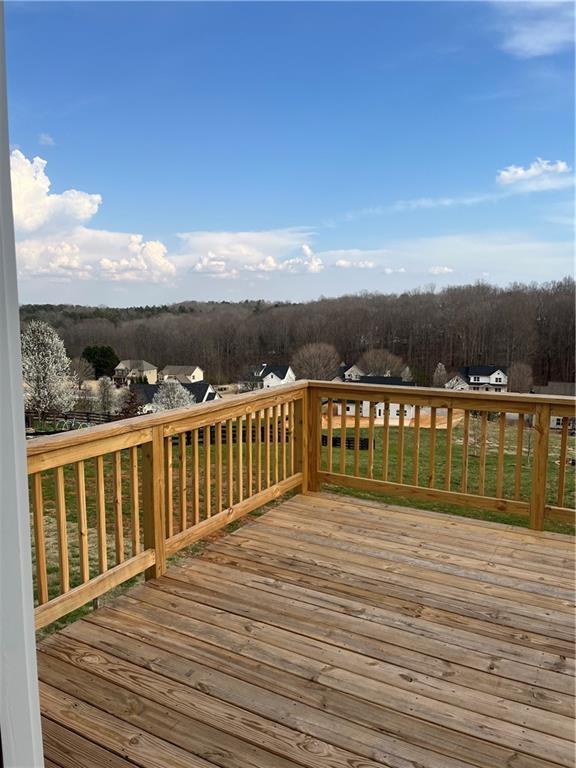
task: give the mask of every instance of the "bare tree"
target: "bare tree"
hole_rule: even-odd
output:
[[[447,381],[447,373],[445,365],[441,361],[437,365],[433,375],[433,387],[444,388]]]
[[[322,380],[332,379],[339,366],[340,360],[337,350],[333,345],[322,343],[311,343],[303,346],[297,351],[292,360],[292,366],[298,378]]]
[[[164,381],[159,386],[153,398],[152,405],[154,411],[162,411],[185,407],[194,404],[195,399],[179,382],[173,381]]]
[[[22,358],[22,369],[24,384],[24,394],[26,406],[37,413],[40,418],[50,412],[66,412],[73,408],[77,395],[77,381],[70,369],[70,361],[66,354],[64,343],[56,331],[47,323],[40,321],[31,321],[21,334]]]
[[[92,364],[82,357],[76,357],[71,360],[70,365],[71,370],[76,376],[79,388],[80,386],[81,388],[85,381],[94,379],[94,368]]]
[[[398,356],[386,349],[370,349],[363,354],[358,363],[359,367],[367,372],[371,375],[394,376],[401,376],[405,365],[404,361]]]
[[[508,370],[508,391],[514,392],[525,393],[530,392],[533,384],[533,375],[531,366],[522,362],[512,363]]]
[[[98,381],[97,398],[100,412],[103,413],[109,414],[113,413],[115,407],[116,397],[115,387],[111,379],[107,376],[102,376]]]

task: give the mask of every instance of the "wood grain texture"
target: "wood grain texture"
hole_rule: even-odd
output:
[[[521,768],[572,768],[574,744],[574,628],[569,607],[574,601],[574,553],[570,537],[310,491],[294,497],[230,535],[211,542],[200,558],[182,559],[158,580],[147,582],[41,642],[38,658],[46,760],[62,768],[191,766],[201,768],[369,768],[406,766],[424,768],[492,768],[509,764]],[[215,525],[217,515],[201,525]]]

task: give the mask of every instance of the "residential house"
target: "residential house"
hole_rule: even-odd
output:
[[[180,383],[192,383],[204,380],[204,371],[198,365],[168,365],[163,368],[158,375],[159,381],[176,381]]]
[[[478,365],[476,366],[466,366],[462,368],[446,382],[445,388],[456,390],[468,390],[494,392],[506,392],[508,381],[505,366],[487,365]]]
[[[573,397],[576,393],[576,384],[573,382],[550,382],[544,386],[534,386],[531,391],[535,394],[554,396],[569,396]],[[563,417],[552,415],[550,419],[550,427],[553,429],[561,429],[563,425]],[[576,430],[576,416],[569,419],[569,427],[570,431]]]
[[[369,384],[381,386],[408,387],[414,387],[416,382],[410,381],[404,381],[401,377],[383,376],[373,376],[361,375],[357,381],[360,384]],[[402,405],[398,403],[391,402],[389,410],[390,414],[390,423],[395,424],[399,419],[403,408],[405,421],[408,422],[414,418],[414,406],[409,404]],[[380,420],[384,419],[385,402],[377,402],[375,405],[375,419]],[[370,412],[370,401],[366,400],[361,402],[360,416],[364,418],[369,418]],[[349,416],[356,416],[356,404],[353,400],[346,403],[346,414]],[[341,414],[342,403],[336,403],[336,410],[337,415]]]
[[[335,375],[332,380],[335,381],[357,381],[365,374],[356,364],[349,365],[343,362],[339,367]]]
[[[195,382],[181,383],[187,392],[193,396],[196,404],[204,403],[209,401],[221,399],[215,388],[205,380]],[[135,384],[132,388],[138,397],[140,404],[140,410],[142,414],[148,413],[152,412],[152,403],[154,396],[158,390],[160,384]]]
[[[150,363],[144,360],[139,360],[127,359],[119,362],[115,369],[114,380],[117,386],[126,386],[135,383],[141,383],[156,384],[158,377],[157,367]]]
[[[296,376],[290,365],[268,364],[263,363],[259,366],[247,377],[247,381],[243,382],[242,389],[250,389],[271,388],[296,381]]]

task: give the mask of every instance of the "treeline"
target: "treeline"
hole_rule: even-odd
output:
[[[121,358],[143,358],[157,365],[194,363],[200,365],[214,384],[237,380],[249,365],[265,362],[290,362],[301,345],[320,341],[334,345],[345,362],[354,362],[368,349],[385,348],[404,359],[419,384],[430,384],[437,362],[443,362],[449,372],[463,365],[524,362],[532,366],[535,383],[545,384],[550,380],[572,381],[575,376],[575,282],[570,277],[561,281],[499,288],[482,283],[435,290],[421,289],[399,294],[366,293],[303,303],[270,303],[262,301],[228,302],[185,302],[171,306],[116,308],[57,305],[22,305],[21,320],[40,319],[50,323],[63,337],[69,356],[79,356],[88,345],[111,345]]]

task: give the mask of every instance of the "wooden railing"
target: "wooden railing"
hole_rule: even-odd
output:
[[[575,398],[517,394],[456,391],[409,387],[393,387],[346,383],[309,382],[309,399],[311,459],[309,469],[309,487],[316,490],[324,483],[441,503],[529,516],[530,528],[542,530],[545,518],[574,523],[574,467],[568,463],[574,456],[574,442],[569,456],[569,444],[575,416]],[[558,431],[551,426],[557,418],[560,422]]]
[[[133,419],[74,432],[31,440],[28,446],[28,465],[34,547],[37,629],[52,622],[144,571],[149,578],[164,574],[167,557],[302,484],[303,430],[307,385],[305,381],[282,388]]]
[[[528,515],[531,527],[541,529],[546,518],[574,523],[574,468],[566,463],[574,454],[574,441],[570,434],[574,416],[574,398],[456,392],[441,390],[303,381],[269,390],[30,441],[27,447],[36,595],[36,627],[43,627],[141,573],[152,579],[166,572],[166,558],[291,490],[315,491],[326,483],[440,503]],[[551,417],[560,418],[560,431],[550,429]]]

